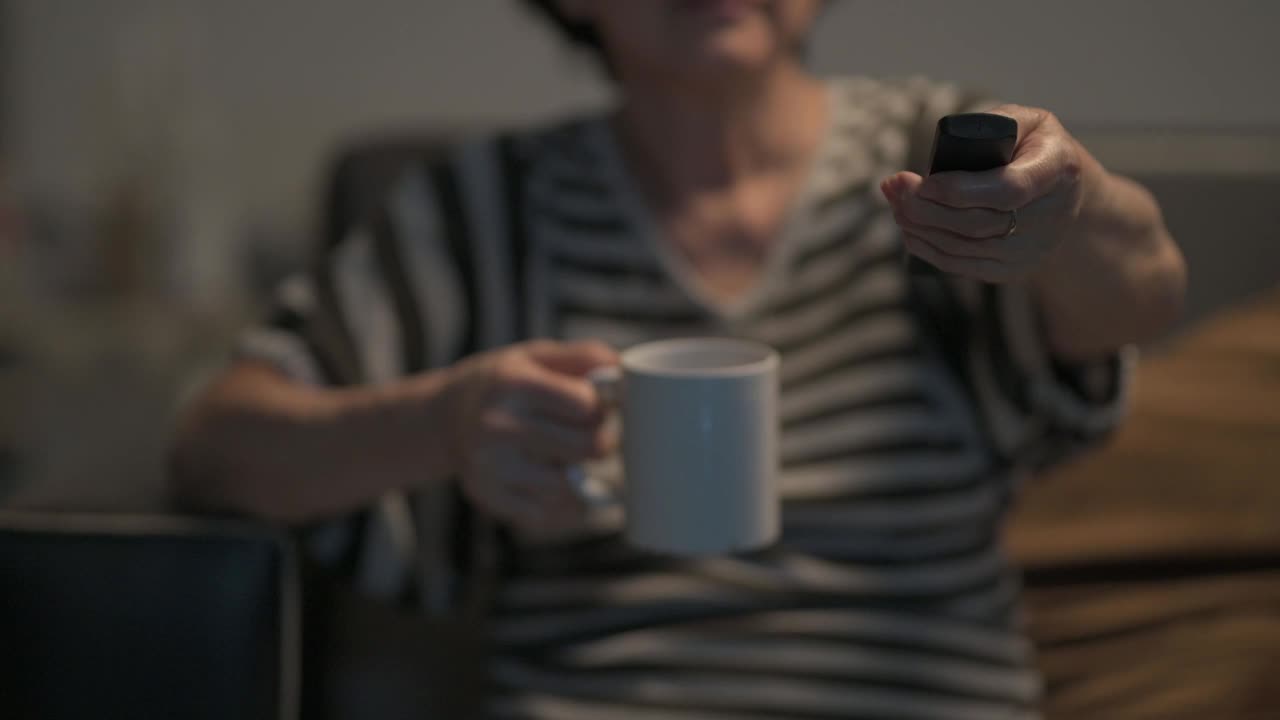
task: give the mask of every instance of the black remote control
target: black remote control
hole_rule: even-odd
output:
[[[1017,121],[1007,116],[987,113],[965,113],[945,116],[938,121],[930,162],[929,174],[954,171],[979,172],[1006,165],[1012,160],[1017,140]],[[942,272],[928,262],[909,254],[907,262],[909,272],[913,274],[936,275]]]

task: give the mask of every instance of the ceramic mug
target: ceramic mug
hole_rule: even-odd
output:
[[[607,403],[616,406],[621,418],[622,488],[611,488],[595,480],[580,466],[569,474],[578,492],[591,504],[622,503],[625,513],[625,538],[641,549],[677,555],[717,554],[758,548],[775,542],[780,526],[778,488],[778,354],[760,343],[724,338],[690,338],[643,343],[622,352],[620,366],[594,372],[590,379]]]

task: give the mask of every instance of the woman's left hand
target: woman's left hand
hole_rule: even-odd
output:
[[[900,172],[885,179],[880,188],[891,205],[908,251],[946,272],[995,284],[1028,278],[1043,267],[1056,248],[1077,226],[1088,189],[1104,172],[1052,114],[1044,110],[1006,104],[991,111],[1017,119],[1019,135],[1013,160],[1007,166],[983,172],[944,172],[924,178],[912,172]]]

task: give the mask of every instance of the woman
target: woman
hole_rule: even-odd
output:
[[[1177,314],[1185,283],[1182,260],[1148,192],[1107,171],[1046,111],[1005,104],[1021,128],[1016,157],[1006,169],[974,174],[917,175],[936,117],[977,106],[951,87],[919,81],[819,80],[802,63],[802,51],[821,8],[819,0],[563,0],[536,3],[576,39],[596,47],[622,99],[613,113],[461,146],[448,163],[408,174],[374,222],[341,245],[313,276],[286,283],[275,323],[250,335],[241,357],[192,408],[180,434],[177,481],[183,494],[206,504],[301,526],[357,513],[358,522],[321,523],[313,550],[336,564],[344,556],[365,590],[430,603],[412,560],[414,531],[433,523],[412,499],[456,481],[472,508],[511,529],[510,562],[494,611],[493,716],[554,718],[713,717],[1034,717],[1038,683],[1016,615],[1018,581],[998,548],[999,525],[1016,479],[1098,439],[1116,423],[1123,386],[1122,347],[1160,333]],[[689,561],[643,555],[620,545],[616,517],[588,512],[566,482],[564,467],[610,453],[613,442],[585,373],[616,361],[614,348],[673,334],[724,334],[761,340],[782,352],[784,537],[776,548],[753,555]],[[915,283],[902,268],[902,247],[949,273],[944,282]]]

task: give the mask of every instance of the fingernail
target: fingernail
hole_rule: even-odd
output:
[[[882,182],[880,188],[882,193],[889,202],[893,204],[897,203],[900,192],[900,188],[893,178],[889,178]]]

